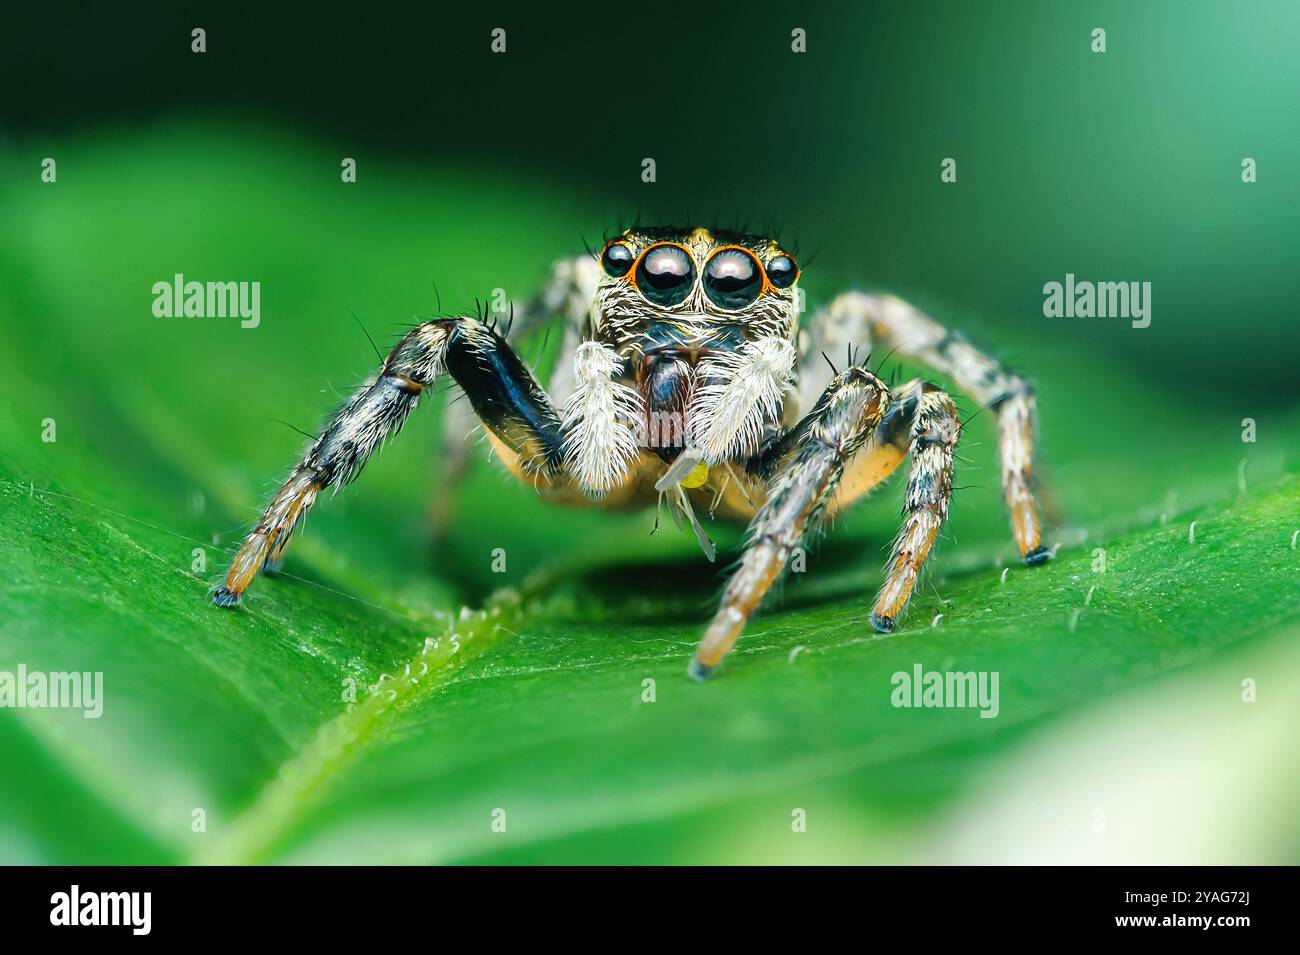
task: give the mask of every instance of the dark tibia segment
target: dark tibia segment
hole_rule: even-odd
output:
[[[524,473],[554,475],[562,464],[562,437],[560,420],[549,398],[529,370],[495,329],[475,321],[464,320],[457,328],[448,345],[445,362],[446,368],[464,392],[481,423],[517,455]]]
[[[233,559],[223,585],[214,592],[213,603],[224,608],[237,606],[244,592],[268,563],[278,563],[295,528],[301,523],[322,490],[345,485],[357,476],[368,459],[387,437],[398,432],[425,389],[432,385],[445,366],[462,386],[485,423],[506,444],[544,469],[559,457],[558,418],[533,377],[494,330],[472,319],[458,318],[424,323],[408,333],[389,355],[378,375],[369,380],[343,405],[312,444],[269,504]]]

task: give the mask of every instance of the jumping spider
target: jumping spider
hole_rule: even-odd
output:
[[[876,631],[893,630],[948,513],[960,419],[949,395],[918,379],[892,390],[859,362],[838,371],[821,356],[892,348],[943,373],[997,415],[1003,494],[1021,557],[1029,565],[1047,560],[1033,487],[1035,401],[1030,385],[896,297],[845,293],[800,328],[796,260],[771,238],[703,229],[633,228],[606,243],[600,254],[557,262],[546,285],[505,334],[494,325],[468,316],[423,322],[400,341],[375,375],[342,406],[304,455],[238,551],[213,602],[233,608],[261,568],[278,562],[291,534],[322,490],[350,482],[388,435],[397,432],[423,393],[446,370],[462,389],[502,464],[552,503],[624,507],[662,503],[692,526],[711,560],[712,550],[693,509],[749,522],[749,541],[688,671],[701,680],[717,667],[794,552],[825,521],[881,483],[910,455],[901,527],[871,617]],[[508,342],[558,315],[564,318],[565,337],[548,395]],[[453,448],[464,448],[463,429],[448,428]]]

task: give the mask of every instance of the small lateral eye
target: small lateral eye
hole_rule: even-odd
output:
[[[678,305],[687,298],[694,284],[694,269],[692,261],[685,251],[677,246],[665,244],[652,247],[644,253],[637,268],[636,279],[637,288],[648,301],[656,305],[667,306]]]
[[[766,268],[768,279],[772,285],[779,289],[789,288],[794,282],[798,275],[798,269],[796,263],[790,256],[782,254],[775,257],[768,263]]]
[[[712,256],[704,271],[704,285],[706,293],[715,304],[728,309],[741,308],[754,302],[762,289],[762,278],[758,263],[752,255],[739,249],[723,249]]]
[[[606,275],[617,278],[627,275],[635,259],[631,250],[627,245],[620,242],[611,242],[605,249],[601,257],[601,265]]]

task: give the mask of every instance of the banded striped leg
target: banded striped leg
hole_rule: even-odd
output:
[[[869,440],[849,462],[829,507],[829,515],[833,517],[869,494],[889,478],[906,458],[909,450],[913,426],[924,394],[935,389],[933,385],[915,379],[899,386],[894,390],[891,404]]]
[[[220,607],[234,607],[268,561],[278,560],[295,528],[300,524],[322,490],[340,487],[352,481],[387,437],[398,432],[422,394],[445,368],[463,389],[482,422],[528,474],[551,475],[560,467],[559,422],[551,403],[535,379],[496,331],[473,319],[461,318],[426,322],[407,334],[388,356],[379,373],[368,381],[344,404],[305,453],[239,549],[212,601]]]
[[[910,454],[910,473],[905,492],[905,523],[893,545],[886,578],[875,603],[872,618],[873,627],[882,633],[892,630],[912,592],[920,570],[946,520],[952,487],[953,454],[960,432],[960,422],[951,398],[933,385],[916,379],[899,386],[888,409],[868,440],[847,463],[827,509],[831,516],[855,503],[885,481]],[[799,440],[794,430],[783,441]]]
[[[509,343],[516,344],[523,338],[557,316],[563,317],[564,340],[560,350],[561,356],[572,355],[579,343],[583,324],[591,307],[601,275],[597,260],[591,255],[557,260],[540,290],[513,314],[507,333]],[[431,521],[436,535],[444,533],[450,525],[454,515],[455,489],[468,467],[475,443],[468,437],[479,426],[471,407],[462,402],[448,402],[444,411],[437,486],[431,509]],[[553,373],[548,389],[557,405],[562,404],[573,388],[572,362],[561,360]]]
[[[898,355],[919,360],[952,379],[965,392],[997,414],[1003,498],[1009,512],[1013,534],[1023,561],[1030,565],[1046,562],[1051,552],[1042,543],[1042,526],[1035,487],[1036,404],[1032,385],[910,305],[893,296],[868,295],[851,291],[836,298],[823,316],[827,327],[860,330],[879,352],[897,350]]]
[[[841,367],[852,360],[849,356],[855,352],[864,363],[873,352],[873,344],[866,316],[861,309],[845,308],[840,303],[849,296],[841,295],[828,306],[817,309],[809,318],[805,328],[800,332],[799,347],[800,353],[799,396],[801,409],[812,407],[835,373],[831,363]]]
[[[835,376],[813,410],[794,430],[797,437],[789,443],[779,445],[770,461],[775,469],[767,500],[750,525],[749,542],[739,567],[726,588],[719,610],[710,624],[688,669],[693,679],[705,680],[735,643],[750,615],[755,611],[784,568],[793,550],[815,533],[848,462],[880,423],[891,399],[887,387],[863,368],[854,366]]]
[[[957,410],[950,397],[933,386],[922,386],[909,441],[909,475],[904,498],[904,524],[894,542],[888,564],[886,579],[879,592],[872,613],[872,625],[879,633],[892,631],[912,592],[921,568],[947,519],[952,490],[954,450],[960,436],[961,426]]]

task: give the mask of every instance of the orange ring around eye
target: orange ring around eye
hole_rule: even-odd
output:
[[[623,281],[627,281],[633,289],[640,291],[635,280],[635,275],[643,258],[651,251],[660,247],[669,246],[677,248],[685,254],[693,269],[695,268],[695,260],[689,248],[680,243],[669,241],[657,241],[647,246],[636,256],[627,274],[619,279]],[[698,268],[696,271],[698,277]]]
[[[597,259],[599,265],[604,273],[603,263],[608,252],[614,245],[620,245],[627,248],[630,253],[634,250],[632,244],[625,235],[610,240],[605,243]],[[634,258],[629,265],[628,271],[621,276],[611,276],[605,271],[606,277],[622,280],[633,274],[640,256]]]
[[[718,247],[711,251],[704,264],[706,269],[711,260],[719,253],[730,250],[738,251],[748,256],[754,263],[762,279],[762,283],[759,294],[755,300],[770,291],[776,291],[776,287],[769,280],[763,263],[753,251],[743,246],[732,244]]]
[[[797,259],[787,252],[778,250],[771,258],[773,259],[783,257],[789,259],[795,268],[795,277],[787,288],[792,288],[796,284],[802,275],[802,271],[798,264]],[[767,277],[767,269],[764,265],[763,270],[765,281],[773,290],[782,291],[775,286],[771,284]]]

